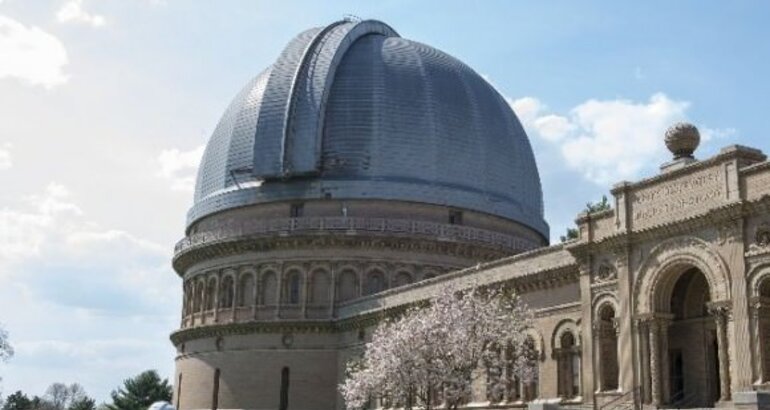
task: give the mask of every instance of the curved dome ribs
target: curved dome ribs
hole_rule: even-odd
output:
[[[323,29],[315,28],[304,32],[294,38],[284,50],[274,65],[262,102],[260,117],[256,127],[254,143],[254,160],[253,173],[256,177],[267,178],[283,176],[285,140],[285,127],[287,123],[288,106],[298,70],[309,45]]]
[[[290,41],[275,63],[251,82],[232,102],[211,138],[199,170],[194,205],[188,216],[188,225],[209,214],[237,207],[276,201],[316,199],[331,195],[336,198],[396,200],[434,204],[478,211],[517,221],[548,237],[548,227],[543,219],[542,194],[537,167],[526,133],[503,97],[475,71],[455,58],[425,44],[401,38],[391,27],[379,21],[339,21],[326,27],[307,30]],[[266,181],[262,185],[235,184],[233,172],[252,172],[240,178]]]

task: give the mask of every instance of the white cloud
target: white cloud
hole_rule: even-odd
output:
[[[201,160],[205,146],[202,145],[188,151],[182,151],[176,148],[163,150],[157,159],[160,169],[157,175],[170,181],[172,190],[183,191],[192,191],[194,187],[197,169]]]
[[[4,370],[4,384],[10,388],[43,391],[48,384],[57,381],[79,381],[102,398],[123,379],[147,368],[160,368],[168,373],[173,363],[172,349],[162,335],[172,330],[178,318],[179,280],[170,267],[172,248],[136,236],[123,230],[103,227],[88,218],[74,195],[63,184],[51,183],[40,194],[28,196],[0,210],[0,281],[0,312],[15,312],[4,318],[17,354]]]
[[[50,88],[67,82],[67,77],[62,71],[68,60],[66,49],[59,39],[37,27],[25,25],[8,17],[0,15],[0,78],[17,78],[31,85],[41,85]]]
[[[9,264],[31,256],[38,255],[47,237],[53,231],[58,229],[58,225],[67,225],[69,220],[82,214],[82,210],[69,201],[69,192],[61,185],[52,182],[46,189],[44,194],[31,196],[24,199],[25,209],[19,209],[5,208],[0,210],[0,277]]]
[[[90,13],[84,10],[83,5],[83,0],[70,0],[63,5],[59,10],[57,14],[57,20],[62,23],[76,23],[89,25],[93,27],[102,27],[106,22],[104,16]]]
[[[568,118],[561,116],[550,114],[538,118],[533,121],[532,125],[543,138],[550,141],[555,142],[560,140],[569,133],[574,130],[575,127]]]
[[[44,281],[40,282],[30,273],[40,270],[40,278],[52,279],[45,275],[54,274],[60,281],[64,274],[69,283],[76,284],[80,283],[109,288],[109,292],[130,292],[137,297],[155,298],[164,292],[163,288],[173,276],[167,264],[171,257],[171,249],[141,238],[136,237],[122,230],[100,228],[96,222],[88,220],[82,210],[74,201],[69,191],[62,184],[50,183],[42,195],[33,195],[26,198],[15,208],[6,207],[0,211],[0,277],[14,279],[20,271],[25,273],[24,278],[39,291],[46,286]],[[95,300],[94,306],[89,306],[89,297],[74,302],[83,303],[81,307],[103,309],[102,300]],[[57,290],[57,298],[66,298],[66,293]],[[91,277],[96,271],[105,276],[99,278]],[[125,301],[114,300],[114,304],[119,305]]]
[[[734,128],[713,128],[703,127],[699,129],[701,137],[701,142],[706,142],[711,141],[717,139],[723,139],[732,137],[737,134],[737,130]]]
[[[661,92],[651,96],[647,101],[637,102],[625,99],[605,100],[592,99],[575,106],[565,115],[547,113],[547,106],[535,98],[529,97],[509,101],[530,135],[534,135],[556,145],[568,168],[578,171],[587,179],[601,185],[638,177],[642,170],[652,164],[659,164],[666,160],[666,153],[663,138],[666,129],[675,122],[685,120],[689,102],[671,99]],[[713,130],[704,128],[704,142],[716,135],[730,135],[730,130]]]
[[[526,128],[530,127],[546,107],[537,99],[532,97],[525,97],[514,100],[510,98],[505,98],[514,111],[519,119]]]
[[[13,164],[10,149],[11,145],[6,143],[7,144],[0,145],[0,170],[11,168]]]

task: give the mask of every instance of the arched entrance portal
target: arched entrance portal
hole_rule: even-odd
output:
[[[640,344],[643,367],[642,371],[645,401],[657,406],[675,408],[693,408],[714,407],[716,402],[729,399],[726,317],[727,309],[723,301],[716,303],[712,300],[714,293],[707,276],[701,269],[689,264],[677,264],[659,272],[656,283],[651,289],[649,311],[640,316]]]
[[[668,403],[677,407],[713,407],[714,403],[719,400],[720,391],[717,331],[716,323],[709,311],[710,294],[709,286],[703,273],[694,267],[682,273],[674,283],[669,300],[670,323],[667,330],[668,360]]]

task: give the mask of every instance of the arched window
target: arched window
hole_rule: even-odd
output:
[[[558,363],[558,367],[559,395],[564,398],[573,398],[580,395],[580,372],[581,368],[579,347],[576,343],[576,339],[571,331],[565,331],[560,338],[560,346],[556,352]]]
[[[381,271],[375,270],[368,273],[366,277],[365,288],[365,294],[369,295],[381,292],[381,291],[385,290],[386,286],[384,274]]]
[[[284,282],[283,303],[296,305],[301,303],[302,291],[301,287],[302,281],[302,277],[299,271],[292,271],[287,274]]]
[[[222,279],[221,287],[220,285],[219,306],[221,308],[232,308],[234,300],[234,282],[232,276],[228,275]]]
[[[355,271],[349,270],[343,270],[340,274],[338,281],[337,298],[339,302],[350,300],[358,296],[358,277]]]
[[[216,296],[216,286],[217,282],[216,278],[212,277],[208,281],[206,288],[205,301],[206,306],[205,307],[206,310],[213,310],[215,306]]]
[[[522,346],[514,346],[509,343],[506,350],[507,358],[507,366],[505,372],[507,383],[506,394],[508,402],[527,402],[538,398],[539,353],[537,350],[535,340],[530,336],[528,336]],[[514,366],[517,359],[525,362],[521,369],[529,369],[516,375]]]
[[[499,366],[500,355],[505,354],[499,346],[495,346],[491,352],[496,357],[492,362],[486,366],[487,378],[487,384],[486,388],[487,400],[491,403],[498,403],[502,401],[505,396],[505,385],[503,382],[503,376],[504,368]]]
[[[238,306],[243,307],[253,304],[254,300],[254,275],[251,273],[242,274],[239,280],[238,293]]]
[[[763,279],[759,286],[759,296],[763,298],[767,298],[770,299],[770,276],[768,276]]]
[[[205,286],[203,281],[197,281],[195,285],[193,304],[193,311],[197,313],[202,312],[203,306],[204,290]]]
[[[618,341],[615,322],[615,310],[611,303],[606,303],[599,308],[598,313],[595,342],[597,343],[597,351],[599,355],[599,389],[602,391],[610,391],[618,389],[619,370],[618,361]]]
[[[323,270],[316,270],[311,277],[310,303],[316,305],[326,305],[329,303],[330,295],[330,278],[328,273]]]
[[[260,289],[261,289],[260,300],[262,305],[271,306],[277,304],[277,277],[275,273],[270,270],[262,275],[262,277]]]

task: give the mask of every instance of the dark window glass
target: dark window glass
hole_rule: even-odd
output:
[[[289,386],[289,376],[290,376],[288,367],[283,367],[281,374],[280,397],[279,410],[288,410]]]
[[[290,213],[290,217],[294,218],[298,218],[303,216],[304,203],[295,203],[291,204]]]
[[[217,410],[218,408],[219,389],[220,379],[220,369],[216,368],[214,374],[214,378],[212,398],[212,410]]]

